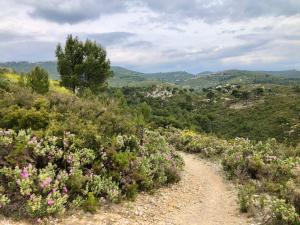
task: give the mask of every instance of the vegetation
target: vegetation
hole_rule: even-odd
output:
[[[202,92],[192,89],[182,89],[172,86],[156,86],[145,88],[135,88],[123,87],[122,91],[127,101],[130,106],[136,106],[145,102],[151,107],[151,112],[150,120],[153,128],[170,126],[182,129],[191,129],[200,132],[213,133],[220,137],[227,138],[243,137],[253,140],[265,140],[269,138],[275,138],[279,141],[295,145],[300,142],[300,120],[299,116],[300,110],[298,106],[300,103],[299,93],[296,88],[292,88],[288,86],[269,85],[253,85],[249,86],[241,85],[220,85],[215,88],[210,88],[206,89]]]
[[[73,38],[71,34],[67,38],[65,46],[64,51],[59,43],[56,50],[56,55],[58,62],[58,70],[61,76],[61,81],[63,86],[70,88],[75,94],[76,89],[88,88],[94,92],[99,91],[99,89],[112,74],[112,72],[110,69],[110,61],[106,57],[106,52],[101,45],[98,44],[89,40],[82,42],[77,37]]]
[[[81,208],[94,213],[103,201],[118,202],[124,199],[134,200],[139,191],[152,191],[162,186],[179,181],[183,163],[182,159],[175,149],[197,154],[203,157],[219,161],[228,177],[236,182],[240,188],[239,194],[240,210],[259,217],[265,224],[276,224],[298,225],[300,212],[300,175],[299,171],[300,155],[300,95],[298,71],[265,72],[261,71],[254,72],[234,70],[217,73],[206,72],[197,75],[181,72],[145,74],[118,67],[110,67],[110,63],[102,46],[88,40],[82,42],[76,37],[68,36],[65,47],[57,46],[56,54],[58,62],[46,62],[46,70],[36,64],[22,63],[8,63],[13,69],[0,67],[0,214],[33,218],[41,218],[62,213],[68,209]],[[62,80],[52,80],[48,78],[56,72],[56,64]],[[28,74],[18,74],[14,70],[28,72]]]
[[[41,217],[63,213],[67,209],[81,207],[89,211],[93,212],[103,199],[114,202],[125,198],[134,199],[138,191],[150,191],[159,187],[179,180],[179,173],[183,164],[182,159],[172,149],[159,133],[145,129],[143,133],[143,142],[140,141],[138,111],[130,109],[116,98],[104,96],[87,95],[80,97],[51,90],[46,94],[40,94],[25,86],[20,86],[18,82],[10,82],[5,75],[0,78],[0,150],[0,212],[6,215],[33,217]]]
[[[278,71],[254,71],[232,70],[223,71],[215,73],[208,71],[197,74],[192,74],[182,71],[169,72],[151,73],[142,73],[116,66],[112,66],[111,69],[114,73],[114,76],[108,81],[110,86],[115,87],[142,87],[161,84],[164,83],[175,84],[182,88],[190,88],[199,89],[213,87],[218,85],[235,84],[268,84],[293,85],[300,85],[300,72],[296,70]],[[14,69],[17,73],[26,73],[30,71],[36,66],[40,66],[46,69],[52,79],[59,80],[60,76],[57,70],[57,62],[40,62],[36,63],[22,62],[8,62],[6,63],[0,63],[0,67],[5,67]]]
[[[275,139],[270,139],[263,142],[254,142],[247,139],[239,138],[229,140],[225,140],[209,135],[202,135],[191,131],[171,130],[163,131],[170,142],[174,147],[188,152],[197,153],[204,157],[216,158],[220,159],[224,170],[230,178],[236,180],[240,185],[239,199],[241,212],[247,212],[261,218],[264,224],[281,224],[294,225],[299,224],[300,205],[299,190],[300,185],[299,178],[300,148],[288,147],[284,145],[277,143]]]
[[[49,90],[49,77],[48,72],[44,69],[40,67],[35,67],[26,77],[26,82],[28,86],[32,88],[32,90],[33,90],[41,94],[47,93]]]

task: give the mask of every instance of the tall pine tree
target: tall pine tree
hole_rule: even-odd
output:
[[[61,76],[62,84],[64,86],[71,89],[74,93],[78,89],[86,88],[90,88],[94,92],[98,91],[112,74],[110,67],[110,62],[107,58],[107,55],[105,50],[101,45],[89,40],[83,42],[78,39],[78,37],[73,38],[70,34],[67,38],[64,50],[59,43],[56,50],[56,55],[58,62],[58,70]]]

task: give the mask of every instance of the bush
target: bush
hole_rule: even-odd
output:
[[[98,203],[97,199],[94,197],[93,193],[89,192],[87,195],[87,197],[85,201],[84,201],[82,205],[84,210],[92,213],[95,213],[97,209]]]
[[[32,128],[33,130],[37,130],[46,128],[49,122],[49,117],[47,112],[43,110],[37,110],[33,108],[28,110],[26,109],[20,108],[16,106],[12,106],[6,109],[5,110],[4,108],[2,112],[0,112],[3,116],[0,120],[0,125],[3,127],[17,129],[25,129]]]
[[[272,203],[272,221],[274,224],[291,225],[300,225],[299,216],[296,212],[294,207],[286,203],[284,200],[280,199],[274,199]]]
[[[294,147],[289,147],[279,143],[274,139],[269,139],[263,142],[256,142],[241,138],[237,138],[233,140],[223,140],[214,136],[199,134],[189,131],[183,131],[170,129],[161,131],[167,136],[168,141],[175,147],[188,152],[197,153],[204,157],[215,157],[221,161],[224,170],[229,178],[236,180],[241,185],[238,196],[241,211],[267,218],[275,224],[299,224],[300,204],[299,190],[300,180],[299,166],[300,160],[299,149]]]
[[[6,130],[0,129],[0,201],[2,214],[10,214],[17,212],[24,216],[37,217],[60,214],[70,207],[81,207],[93,213],[99,204],[99,200],[103,198],[112,202],[117,202],[123,197],[134,199],[139,190],[150,190],[172,182],[178,181],[179,172],[182,168],[182,160],[168,145],[164,139],[158,133],[146,131],[145,142],[145,147],[137,145],[135,136],[118,136],[118,144],[104,143],[101,148],[92,149],[93,145],[87,145],[84,139],[67,132],[62,136],[55,136],[45,135],[37,138],[30,130],[16,132],[12,130]]]
[[[26,77],[27,85],[33,89],[31,90],[33,90],[38,93],[43,94],[47,93],[49,90],[49,77],[48,72],[44,69],[40,67],[35,67]]]

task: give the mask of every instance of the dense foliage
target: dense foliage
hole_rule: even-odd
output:
[[[112,139],[112,143],[105,145],[99,140],[98,147],[87,145],[84,139],[70,133],[66,132],[63,137],[55,136],[49,136],[37,137],[30,131],[21,130],[17,133],[12,130],[0,130],[1,161],[0,178],[1,182],[0,197],[1,211],[8,214],[18,211],[19,215],[25,215],[35,217],[39,217],[61,213],[67,208],[82,207],[90,211],[95,210],[100,198],[104,198],[109,201],[115,202],[125,198],[133,199],[139,190],[148,191],[166,184],[178,181],[179,177],[178,172],[182,165],[181,159],[172,151],[163,138],[155,132],[147,131],[145,137],[145,146],[139,146],[138,139],[134,136],[125,136],[119,135]]]
[[[81,207],[90,211],[95,211],[101,200],[112,201],[119,201],[125,198],[134,199],[138,191],[150,191],[159,187],[179,180],[179,173],[183,164],[182,160],[172,149],[161,135],[156,132],[148,130],[143,126],[143,136],[140,135],[142,121],[147,115],[146,110],[141,117],[138,112],[132,111],[119,100],[105,96],[99,97],[86,93],[83,97],[78,97],[70,93],[51,91],[45,95],[32,92],[29,88],[7,81],[3,76],[0,80],[0,147],[0,212],[9,215],[39,217],[63,213],[65,209]]]
[[[287,86],[261,85],[244,86],[238,85],[221,85],[214,88],[205,89],[203,93],[192,89],[181,89],[171,86],[157,86],[146,88],[134,88],[124,87],[122,91],[129,105],[135,106],[145,102],[151,107],[152,111],[151,119],[153,127],[164,127],[171,126],[182,129],[191,129],[200,132],[213,133],[220,137],[227,138],[243,137],[255,140],[265,140],[269,138],[275,138],[279,141],[295,145],[300,142],[300,102],[299,93],[296,88]]]
[[[41,94],[47,93],[49,90],[49,76],[48,72],[44,69],[40,67],[35,67],[31,72],[26,75],[26,84],[33,90]]]
[[[39,84],[25,85],[18,75],[7,69],[1,69],[0,74],[0,210],[4,214],[34,217],[41,217],[62,213],[67,209],[81,207],[93,213],[102,200],[116,202],[125,198],[134,199],[138,191],[150,191],[164,185],[178,181],[183,164],[182,159],[173,149],[183,150],[220,161],[226,174],[240,185],[239,198],[241,211],[256,215],[266,223],[294,225],[299,224],[300,204],[300,174],[299,170],[300,156],[300,109],[299,86],[292,86],[268,84],[226,84],[199,90],[171,85],[156,85],[144,87],[136,87],[110,88],[98,95],[94,94],[100,86],[98,81],[80,75],[84,74],[99,75],[98,73],[87,73],[87,67],[95,72],[98,65],[97,56],[106,56],[101,48],[94,51],[95,44],[88,41],[84,44],[75,38],[69,37],[65,50],[58,48],[61,59],[60,69],[66,69],[61,83],[74,91],[80,87],[80,91],[76,95],[59,85],[59,81],[49,81],[49,90],[40,92]],[[130,75],[130,71],[122,71],[129,74],[127,79],[134,82],[141,74]],[[152,83],[154,81],[141,78],[142,82]],[[255,82],[262,83],[259,76],[255,76]],[[271,83],[281,82],[283,79],[275,79]],[[82,52],[90,57],[78,56]],[[179,75],[173,74],[172,79],[176,79]],[[263,78],[271,78],[264,73]],[[97,86],[90,85],[90,81]]]
[[[252,142],[247,139],[239,138],[231,140],[226,140],[220,139],[214,136],[198,134],[190,131],[170,130],[164,133],[168,138],[169,142],[177,148],[189,152],[201,154],[204,157],[213,157],[221,160],[224,171],[228,174],[229,178],[235,179],[241,185],[239,195],[240,207],[242,212],[248,212],[261,218],[264,223],[294,225],[299,224],[300,204],[300,173],[299,169],[300,161],[300,148],[288,147],[278,143],[273,138],[263,142]]]
[[[67,38],[64,50],[59,43],[56,50],[56,55],[58,62],[58,70],[61,76],[61,81],[64,86],[70,88],[74,92],[79,88],[90,88],[93,92],[98,91],[107,79],[112,75],[112,71],[110,69],[110,62],[107,58],[105,49],[100,45],[87,39],[85,42],[80,41],[77,37],[73,38],[71,34]]]

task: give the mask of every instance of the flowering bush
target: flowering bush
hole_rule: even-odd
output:
[[[87,210],[94,211],[100,199],[104,198],[109,201],[116,202],[125,197],[133,198],[139,190],[150,190],[178,180],[183,163],[181,158],[172,150],[163,137],[152,131],[145,131],[145,145],[140,147],[138,139],[134,136],[119,135],[95,149],[91,148],[96,144],[88,146],[84,139],[67,132],[62,136],[47,136],[37,137],[30,130],[26,131],[22,130],[18,132],[0,129],[0,205],[0,209],[3,213],[10,214],[17,211],[25,216],[38,217],[60,214],[70,207],[82,207]]]
[[[198,153],[205,157],[217,157],[221,162],[224,170],[230,179],[235,179],[240,183],[239,199],[241,211],[261,216],[264,221],[270,221],[276,224],[300,224],[299,218],[300,210],[300,193],[299,189],[300,185],[300,148],[290,147],[277,143],[275,139],[270,139],[264,142],[254,142],[247,139],[239,138],[232,140],[223,140],[213,136],[198,134],[194,132],[170,129],[166,131],[162,131],[172,145],[179,149],[189,152]]]
[[[179,130],[174,129],[163,133],[167,136],[170,143],[175,146],[178,150],[182,150],[188,152],[195,153],[199,153],[206,157],[212,157],[217,156],[223,153],[228,147],[229,146],[227,141],[225,140],[220,139],[216,137],[203,134],[198,134],[192,131],[186,130],[181,131]]]

